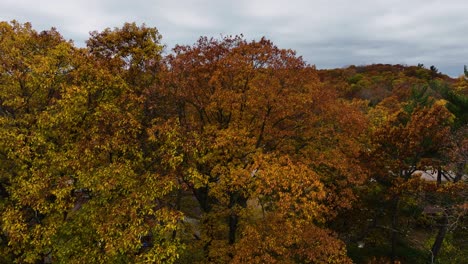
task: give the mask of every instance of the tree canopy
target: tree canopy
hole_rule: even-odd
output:
[[[453,79],[440,73],[435,66],[370,65],[320,71],[308,64],[292,50],[279,48],[268,39],[246,40],[242,35],[217,38],[202,37],[192,45],[178,45],[167,53],[156,28],[129,23],[117,28],[91,32],[85,48],[76,47],[55,29],[36,32],[29,23],[0,21],[0,262],[13,263],[375,263],[390,261],[416,263],[404,249],[424,254],[422,261],[444,259],[449,254],[458,259],[464,258],[462,238],[466,231],[466,186],[467,162],[466,77]],[[425,181],[421,175],[430,171],[437,173],[435,181]],[[365,243],[378,253],[367,252],[356,243]],[[427,236],[414,243],[415,232]],[[437,214],[427,214],[429,206]]]

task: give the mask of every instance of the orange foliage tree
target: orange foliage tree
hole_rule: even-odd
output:
[[[176,46],[174,54],[167,57],[166,71],[160,85],[155,86],[151,94],[159,94],[170,102],[165,113],[172,113],[175,118],[168,118],[172,128],[169,133],[163,117],[156,122],[152,130],[154,134],[173,139],[167,146],[180,156],[176,168],[181,186],[193,194],[202,213],[196,228],[201,234],[198,238],[204,261],[227,261],[235,256],[241,242],[252,228],[260,228],[266,217],[273,217],[293,227],[295,222],[318,231],[325,218],[335,215],[334,211],[351,205],[353,198],[353,186],[361,184],[366,175],[356,156],[364,140],[365,118],[361,111],[362,103],[337,99],[334,92],[321,85],[314,67],[309,66],[291,50],[279,49],[266,39],[248,42],[239,36],[216,39],[201,38],[194,46]],[[286,200],[276,201],[273,206],[263,209],[260,218],[254,216],[263,198],[269,200],[298,195],[290,206],[298,207],[301,216],[280,214],[280,208],[287,205]],[[271,170],[275,163],[258,167],[256,161],[265,159],[265,155],[275,157],[276,161],[286,160],[288,171]],[[329,193],[326,197],[309,183],[299,184],[307,178],[313,179]],[[331,249],[330,254],[343,255],[343,247]],[[304,248],[296,252],[306,259],[309,252]],[[282,184],[293,184],[298,190],[287,187],[275,189]],[[268,234],[258,231],[270,238],[281,238],[281,234]],[[278,240],[287,249],[293,247],[288,241]],[[337,238],[330,234],[330,243],[338,243]],[[290,234],[297,237],[297,231],[291,230]],[[243,248],[239,254],[246,254],[247,248]],[[328,206],[312,206],[312,204],[328,204]],[[195,208],[185,208],[187,214]]]

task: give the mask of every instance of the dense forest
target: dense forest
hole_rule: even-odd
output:
[[[163,46],[158,29],[127,22],[120,28],[92,32],[83,49],[64,39],[56,29],[37,32],[30,23],[0,22],[0,263],[465,263],[468,258],[467,180],[468,168],[468,71],[457,79],[444,75],[435,67],[379,64],[320,70],[307,63],[292,50],[278,48],[269,39],[247,40],[242,36],[202,37],[192,45]]]

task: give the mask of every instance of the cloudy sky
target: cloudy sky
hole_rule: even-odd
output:
[[[433,64],[441,71],[452,76],[459,76],[463,71],[463,65],[468,64],[468,1],[464,0],[292,0],[285,1],[273,0],[238,0],[234,1],[212,0],[80,0],[75,1],[63,0],[0,0],[0,20],[8,21],[15,19],[21,22],[31,22],[37,31],[56,27],[65,38],[74,40],[76,46],[84,46],[90,31],[123,26],[124,22],[144,23],[148,26],[157,28],[163,37],[163,42],[169,50],[176,44],[192,44],[201,36],[212,36],[244,34],[247,39],[257,39],[265,35],[280,47],[293,49],[309,63],[314,64],[319,68],[329,68],[376,63],[406,64],[411,65],[422,63],[428,67]]]

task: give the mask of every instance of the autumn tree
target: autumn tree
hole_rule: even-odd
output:
[[[156,28],[150,28],[145,25],[137,26],[136,23],[125,23],[122,28],[106,29],[101,32],[95,31],[91,32],[89,40],[87,40],[87,46],[89,53],[97,58],[100,63],[106,64],[107,68],[123,77],[130,86],[137,87],[146,87],[152,84],[158,77],[160,63],[163,46],[160,44],[161,36]]]
[[[444,100],[440,100],[428,105],[415,105],[411,102],[400,104],[403,108],[396,107],[394,111],[388,113],[374,131],[372,140],[374,148],[369,154],[372,166],[373,177],[381,187],[387,190],[381,193],[388,202],[390,216],[388,228],[391,234],[392,262],[396,257],[396,247],[399,235],[402,231],[399,227],[400,210],[415,198],[421,190],[421,181],[412,174],[417,170],[425,170],[429,167],[438,170],[444,163],[444,155],[448,152],[450,145],[450,126],[454,116],[446,109]]]
[[[261,214],[252,212],[247,215],[240,242],[236,246],[237,253],[233,259],[233,263],[278,263],[299,262],[303,263],[316,262],[339,263],[351,263],[346,254],[345,244],[340,241],[335,233],[323,226],[330,209],[325,201],[326,197],[326,188],[320,180],[320,176],[306,164],[299,162],[294,162],[286,157],[276,157],[267,155],[255,161],[255,167],[259,169],[255,173],[254,195],[255,199],[251,200],[257,208],[261,209]]]
[[[177,150],[182,160],[178,168],[180,175],[179,181],[191,192],[198,202],[201,211],[198,242],[203,251],[205,261],[227,261],[236,255],[236,250],[246,234],[242,231],[250,225],[246,217],[256,210],[248,205],[263,196],[255,186],[261,185],[265,188],[274,188],[273,181],[287,181],[283,174],[268,173],[268,180],[262,182],[260,175],[269,168],[258,168],[254,166],[256,160],[266,155],[273,155],[280,159],[289,158],[291,165],[309,169],[294,173],[290,181],[300,182],[318,171],[331,194],[327,201],[319,199],[330,205],[329,210],[321,210],[323,214],[331,217],[336,209],[350,206],[352,202],[352,186],[360,183],[365,176],[354,154],[358,151],[365,122],[358,102],[351,103],[336,99],[335,94],[319,83],[315,69],[307,64],[292,51],[279,49],[266,39],[248,42],[240,37],[226,37],[220,40],[201,37],[194,46],[177,46],[167,59],[166,74],[160,87],[155,88],[154,93],[160,93],[173,104],[167,112],[174,113],[176,119],[170,122],[178,127],[174,130],[180,145]],[[286,188],[265,196],[291,195],[292,190]],[[306,226],[311,227],[323,221],[309,218]],[[158,135],[164,135],[165,125],[160,130],[155,123],[154,131]],[[281,219],[293,227],[294,217]],[[305,203],[296,205],[304,210],[310,206]],[[272,209],[271,216],[278,214],[277,209]],[[332,234],[329,241],[338,241]],[[298,187],[306,189],[310,187],[306,184]],[[332,161],[336,156],[345,159]],[[286,241],[278,240],[288,248]],[[329,254],[342,254],[332,250]],[[185,208],[188,213],[195,208]],[[348,119],[339,119],[346,114]],[[354,174],[350,172],[355,169],[359,170]],[[260,225],[252,223],[251,228]],[[270,239],[277,234],[269,234]],[[314,196],[310,202],[318,199]]]
[[[141,88],[150,83],[144,74],[153,75],[162,48],[155,29],[139,28],[132,24],[125,24],[124,29],[106,30],[101,34],[94,32],[91,39],[93,46],[88,49],[77,49],[67,42],[54,30],[37,33],[27,24],[2,23],[1,49],[2,57],[1,132],[2,136],[1,155],[2,184],[7,194],[2,196],[1,225],[7,247],[1,247],[10,260],[27,263],[42,261],[81,263],[173,262],[182,246],[171,236],[181,215],[166,204],[166,198],[175,185],[174,180],[160,164],[154,153],[148,151],[153,145],[157,150],[157,143],[149,139],[144,123],[144,103],[141,99]],[[129,56],[139,61],[117,69],[119,57],[115,55],[108,55],[115,60],[106,61],[95,51],[101,45],[121,56]],[[148,41],[135,43],[132,37],[124,34],[131,27],[132,34]],[[140,80],[131,78],[136,66]],[[131,46],[134,53],[120,50]],[[109,34],[113,36],[112,41],[104,38]],[[98,45],[93,39],[100,39]]]

